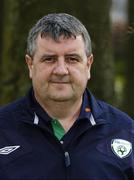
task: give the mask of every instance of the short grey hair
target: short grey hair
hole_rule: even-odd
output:
[[[90,55],[92,51],[91,44],[91,40],[88,32],[84,25],[75,17],[71,15],[64,13],[52,13],[54,14],[49,14],[41,18],[29,32],[29,34],[27,40],[27,54],[31,56],[32,57],[34,56],[36,49],[36,41],[39,34],[42,38],[46,37],[50,37],[57,42],[62,34],[65,38],[71,38],[72,36],[76,38],[76,36],[81,35],[82,35],[83,41],[84,39],[85,49],[86,55],[88,56]]]

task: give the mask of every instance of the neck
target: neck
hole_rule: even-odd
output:
[[[48,114],[50,117],[58,119],[65,130],[65,131],[69,131],[68,130],[73,124],[78,117],[79,116],[82,103],[82,96],[80,99],[76,99],[78,100],[71,102],[73,101],[64,101],[60,102],[56,101],[48,101],[42,102],[38,100],[40,99],[36,98],[38,102]]]

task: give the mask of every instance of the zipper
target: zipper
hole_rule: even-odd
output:
[[[68,152],[66,151],[64,152],[65,164],[66,168],[70,166],[71,165],[70,156]]]

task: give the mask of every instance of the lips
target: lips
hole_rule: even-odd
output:
[[[58,84],[66,84],[70,83],[70,82],[69,78],[60,78],[62,79],[58,78],[59,79],[55,78],[52,78],[52,80],[51,78],[49,82],[51,83]]]
[[[58,81],[50,81],[51,83],[58,84],[68,84],[70,82]]]

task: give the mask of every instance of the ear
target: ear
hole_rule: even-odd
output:
[[[32,74],[33,64],[33,60],[27,53],[25,56],[26,63],[28,67],[29,71],[29,77],[32,78]]]
[[[91,72],[91,68],[93,61],[93,54],[90,54],[92,55],[88,56],[87,60],[88,72],[88,79],[90,79],[91,75],[90,70]]]

